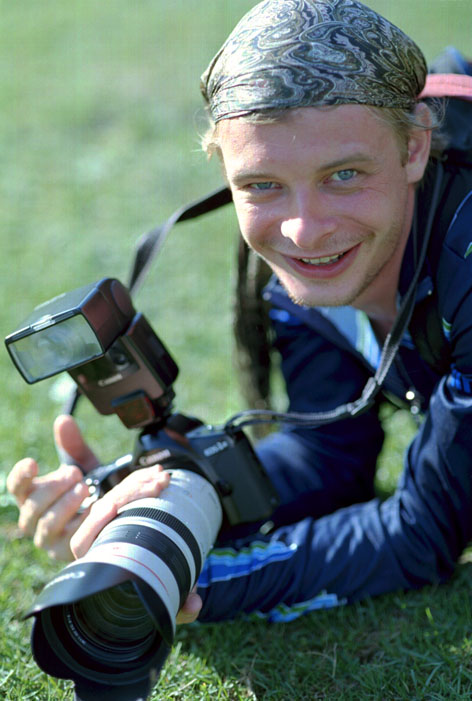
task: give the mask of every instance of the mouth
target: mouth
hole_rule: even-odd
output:
[[[326,256],[317,258],[297,258],[296,260],[308,265],[315,266],[324,266],[332,264],[337,262],[345,256],[347,252],[341,253],[330,256]]]
[[[335,254],[315,257],[306,257],[284,256],[290,267],[303,277],[324,279],[333,278],[341,274],[347,270],[354,261],[361,246],[360,243],[347,250]]]

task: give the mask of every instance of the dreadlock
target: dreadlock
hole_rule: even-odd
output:
[[[240,371],[243,394],[252,408],[270,408],[270,392],[271,356],[272,336],[268,310],[269,305],[263,298],[262,292],[271,275],[270,267],[259,257],[254,254],[240,235],[238,251],[236,302],[234,313],[234,331],[238,356],[237,363]]]

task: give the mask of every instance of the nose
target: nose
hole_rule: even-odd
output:
[[[294,196],[290,205],[289,215],[282,220],[280,227],[282,236],[291,240],[299,249],[312,249],[314,245],[318,245],[325,238],[330,236],[334,233],[336,226],[335,218],[320,195],[311,191],[306,193]]]

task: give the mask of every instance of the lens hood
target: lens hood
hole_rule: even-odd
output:
[[[73,680],[76,686],[76,700],[81,701],[92,701],[97,698],[103,701],[136,701],[147,698],[151,687],[155,682],[170,651],[173,634],[173,623],[170,619],[166,607],[152,588],[133,573],[118,566],[101,562],[84,562],[80,560],[70,565],[45,587],[25,618],[34,616],[31,643],[33,655],[39,667],[52,676]],[[155,629],[147,638],[148,642],[145,650],[139,659],[121,661],[119,655],[113,661],[113,653],[106,654],[101,658],[88,653],[87,641],[80,638],[81,627],[74,628],[70,607],[77,602],[127,583],[131,583]]]

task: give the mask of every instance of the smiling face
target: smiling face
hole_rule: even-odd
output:
[[[422,177],[429,154],[429,132],[418,130],[410,138],[408,159],[403,163],[399,141],[392,128],[363,106],[343,105],[331,109],[302,108],[289,111],[283,119],[269,123],[250,122],[241,118],[222,120],[218,125],[218,143],[226,176],[231,189],[242,234],[249,246],[269,264],[295,302],[311,306],[353,305],[359,308],[389,311],[394,307],[399,270],[412,219],[415,185]]]

